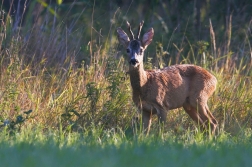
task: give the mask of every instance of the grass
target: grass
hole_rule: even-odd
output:
[[[246,38],[242,52],[221,54],[225,47],[216,45],[214,30],[211,26],[211,42],[201,41],[177,44],[170,45],[174,41],[170,38],[169,45],[176,57],[169,57],[169,53],[163,48],[163,43],[156,42],[156,58],[152,58],[147,50],[146,57],[146,68],[150,69],[173,64],[177,62],[198,64],[209,70],[218,78],[218,88],[209,101],[210,109],[219,122],[218,133],[215,137],[211,136],[205,136],[199,132],[197,127],[182,109],[170,111],[164,129],[159,131],[157,125],[157,120],[153,120],[153,125],[149,136],[145,136],[131,124],[137,115],[139,116],[131,98],[131,89],[128,75],[126,75],[127,65],[123,57],[112,32],[115,28],[114,22],[110,26],[106,42],[100,40],[101,36],[91,25],[93,32],[92,40],[86,46],[82,44],[83,33],[87,30],[79,23],[80,14],[74,22],[74,26],[69,29],[61,23],[57,23],[56,17],[46,18],[41,29],[37,29],[36,24],[34,24],[29,35],[25,31],[25,27],[17,32],[12,29],[10,16],[1,15],[2,20],[5,24],[1,29],[0,41],[0,166],[231,166],[251,166],[252,149],[251,110],[252,105],[251,66],[247,58],[251,49],[249,42]],[[83,62],[77,57],[82,54],[84,55]],[[183,55],[183,48],[187,47],[188,52]],[[184,36],[182,41],[189,40]],[[113,19],[118,22],[114,14]],[[81,9],[81,14],[85,11]],[[231,45],[227,41],[226,45]],[[210,45],[214,46],[211,50]]]
[[[171,134],[167,133],[160,136],[152,135],[146,138],[139,136],[133,139],[129,139],[112,132],[103,132],[97,136],[97,134],[89,135],[91,134],[70,133],[64,136],[55,135],[59,133],[54,131],[46,135],[40,131],[28,131],[8,137],[2,135],[0,144],[1,166],[168,166],[235,166],[251,166],[252,149],[251,144],[252,139],[251,132],[244,134],[238,138],[223,134],[212,140],[208,140],[197,137],[193,135],[175,136]]]

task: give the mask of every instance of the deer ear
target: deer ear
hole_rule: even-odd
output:
[[[154,30],[155,29],[151,28],[143,35],[142,42],[142,46],[145,50],[147,47],[152,41],[154,34]]]
[[[117,28],[117,35],[119,42],[123,45],[124,45],[125,48],[127,48],[130,40],[128,36],[122,29],[123,28],[118,27],[120,28]]]

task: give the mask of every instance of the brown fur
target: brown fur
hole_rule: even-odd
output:
[[[130,79],[133,92],[133,100],[136,105],[142,112],[143,125],[147,133],[149,132],[152,114],[157,114],[160,122],[166,122],[166,111],[173,109],[183,107],[185,110],[193,120],[201,125],[202,129],[207,130],[209,125],[212,133],[214,135],[217,125],[217,121],[211,113],[207,104],[208,98],[212,95],[215,90],[217,82],[216,78],[206,70],[198,66],[186,64],[180,65],[174,65],[163,69],[155,70],[145,71],[143,67],[143,52],[151,41],[155,31],[151,28],[144,36],[142,41],[137,40],[139,43],[139,47],[132,47],[131,41],[136,42],[134,39],[130,41],[124,31],[120,28],[117,29],[119,41],[131,52],[128,53],[130,62],[129,71]],[[138,46],[135,43],[134,46]]]

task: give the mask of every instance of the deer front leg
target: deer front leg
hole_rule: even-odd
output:
[[[159,131],[162,132],[164,128],[164,125],[166,121],[166,117],[167,115],[165,111],[161,110],[157,110],[158,112],[157,113],[159,125]]]
[[[149,134],[149,132],[151,124],[151,117],[152,113],[145,110],[143,110],[142,113],[142,117],[143,129],[145,134]]]

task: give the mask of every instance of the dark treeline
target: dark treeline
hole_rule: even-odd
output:
[[[135,31],[141,19],[145,21],[143,31],[152,26],[155,30],[154,44],[150,45],[150,50],[151,56],[165,51],[169,52],[173,61],[178,61],[191,56],[198,56],[208,48],[207,56],[222,56],[230,54],[236,58],[250,56],[250,51],[249,47],[252,39],[251,32],[252,0],[154,0],[113,0],[109,1],[89,0],[64,0],[60,1],[54,0],[3,0],[1,6],[1,10],[3,10],[13,18],[13,29],[22,26],[24,36],[30,33],[31,27],[43,27],[43,32],[50,34],[55,27],[55,23],[59,23],[63,31],[67,27],[69,33],[75,34],[79,37],[82,38],[80,42],[76,43],[66,51],[60,53],[68,52],[72,49],[75,50],[82,45],[88,45],[90,41],[97,44],[102,41],[105,42],[109,41],[111,45],[114,44],[115,28],[119,26],[125,27],[125,20],[130,21]],[[86,54],[91,54],[92,51],[83,49],[81,54],[78,55],[79,59],[89,61]],[[210,27],[211,20],[215,41],[211,38]],[[69,39],[71,40],[71,37],[76,40],[76,36],[72,35]],[[53,17],[56,12],[59,17]],[[106,49],[106,43],[102,46]],[[43,54],[36,51],[36,54]],[[213,47],[215,42],[216,48]],[[63,27],[61,23],[65,23]]]

